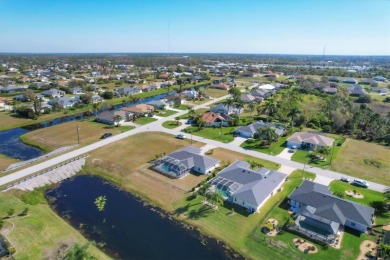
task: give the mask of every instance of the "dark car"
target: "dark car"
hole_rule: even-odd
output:
[[[112,133],[104,133],[101,137],[101,139],[104,139],[109,137],[113,135]]]

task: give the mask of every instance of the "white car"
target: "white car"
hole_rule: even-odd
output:
[[[185,139],[185,135],[181,134],[180,134],[176,136],[176,138],[181,139]]]
[[[354,185],[363,187],[368,188],[369,186],[369,184],[362,180],[358,179],[354,179],[351,184]]]

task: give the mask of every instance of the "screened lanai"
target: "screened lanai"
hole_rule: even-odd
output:
[[[180,160],[173,158],[169,156],[166,156],[160,159],[159,159],[154,162],[154,169],[164,174],[166,174],[176,178],[180,178],[186,175],[190,170],[188,167],[183,164]]]

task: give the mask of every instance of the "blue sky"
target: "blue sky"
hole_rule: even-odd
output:
[[[375,55],[390,55],[390,1],[386,0],[237,0],[144,0],[134,1],[104,0],[0,0],[0,52],[183,52],[240,53],[322,54],[326,45],[326,54]]]

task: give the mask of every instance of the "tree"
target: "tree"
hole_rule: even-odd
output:
[[[80,100],[85,104],[90,104],[92,101],[92,94],[82,94],[84,95],[80,95]]]
[[[120,125],[120,123],[123,119],[122,116],[118,115],[114,115],[114,121],[117,127],[121,126]]]
[[[95,113],[95,118],[97,115],[97,113],[100,108],[101,108],[101,104],[99,103],[94,103],[92,106],[93,110]]]
[[[228,92],[231,96],[232,95],[234,101],[237,101],[235,102],[239,101],[240,97],[241,97],[241,93],[240,89],[237,88],[237,87],[233,87],[229,89]]]
[[[10,208],[7,212],[8,217],[10,217],[14,214],[15,210],[16,209]]]
[[[287,115],[290,117],[291,117],[292,121],[292,127],[294,127],[294,123],[297,116],[300,112],[299,108],[295,106],[293,107],[289,110],[289,111]]]
[[[215,190],[212,195],[211,200],[212,200],[214,205],[222,205],[225,199],[222,195],[218,190]]]
[[[207,182],[206,183],[202,185],[199,189],[199,193],[204,196],[204,201],[207,201],[207,196],[209,192],[210,187],[211,189],[211,184]]]
[[[244,109],[244,105],[243,101],[239,100],[241,101],[236,102],[235,106],[238,110],[238,119],[240,119],[240,112],[243,107]]]
[[[189,107],[188,110],[189,117],[192,118],[195,113],[195,110],[191,107]]]
[[[23,216],[28,214],[29,210],[29,208],[27,207],[21,212],[21,216],[22,214]]]
[[[102,97],[105,99],[112,99],[113,97],[113,92],[111,91],[106,91],[102,93]]]
[[[63,259],[66,260],[91,260],[96,259],[92,254],[87,251],[90,244],[91,243],[87,243],[81,246],[81,245],[77,243],[68,249],[68,250],[66,254]]]
[[[254,102],[250,102],[248,106],[250,113],[250,118],[252,114],[252,113],[255,109],[256,105]]]
[[[277,141],[279,137],[275,130],[275,129],[272,128],[268,126],[261,128],[258,129],[258,136],[259,140],[266,140],[267,145],[268,144],[271,144],[272,142]]]
[[[231,98],[227,98],[224,102],[223,104],[227,106],[227,110],[229,111],[230,107],[234,105],[234,100]]]

